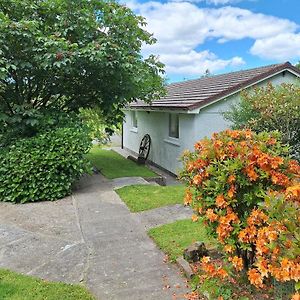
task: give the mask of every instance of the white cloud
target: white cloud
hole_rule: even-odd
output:
[[[205,2],[208,4],[218,5],[222,5],[233,4],[243,1],[244,0],[173,0],[171,1],[178,2],[192,2],[196,3]]]
[[[211,28],[210,35],[214,37],[219,38],[221,42],[232,40],[239,40],[245,38],[250,38],[254,39],[263,38],[274,36],[284,32],[292,32],[299,28],[297,24],[286,19],[283,19],[258,13],[254,13],[248,10],[234,7],[225,7],[217,9],[213,9],[209,11],[209,24]]]
[[[276,39],[277,36],[288,35],[298,42],[298,35],[294,33],[299,29],[297,24],[289,20],[252,12],[248,10],[230,6],[215,8],[203,8],[189,2],[170,2],[162,3],[155,1],[151,1],[143,3],[139,3],[134,0],[126,4],[139,14],[144,16],[148,24],[146,29],[154,34],[158,41],[154,46],[146,46],[143,50],[145,54],[153,53],[161,56],[161,61],[165,63],[168,74],[201,75],[207,69],[216,72],[221,70],[228,66],[237,67],[245,63],[242,58],[232,53],[232,57],[224,59],[217,56],[205,48],[205,41],[212,39],[216,39],[219,43],[223,43],[233,40],[240,40],[246,38],[254,39],[254,44],[251,49],[251,53],[262,57],[266,57],[286,60],[291,57],[284,58],[293,49],[291,43],[282,43]],[[269,48],[264,45],[265,41],[269,45],[279,45],[280,49],[275,50],[271,54]],[[207,0],[216,4],[232,2],[231,0]],[[192,0],[195,1],[206,1],[204,0]]]
[[[192,50],[186,53],[178,53],[162,54],[160,57],[162,61],[166,64],[166,68],[167,74],[184,74],[198,76],[204,74],[207,69],[213,73],[219,70],[229,66],[234,67],[243,65],[245,63],[242,58],[238,57],[234,57],[230,59],[226,60],[218,58],[216,55],[206,50],[206,51],[199,52]]]
[[[300,33],[284,33],[279,35],[263,39],[256,40],[250,51],[254,55],[256,55],[268,59],[284,60],[288,60],[296,58],[300,58]]]

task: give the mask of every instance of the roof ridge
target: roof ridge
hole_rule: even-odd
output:
[[[193,82],[206,79],[214,78],[222,76],[227,76],[231,74],[235,74],[240,72],[253,71],[261,69],[272,68],[277,68],[277,67],[286,65],[287,66],[292,66],[292,64],[288,61],[287,61],[283,63],[273,64],[265,66],[258,67],[247,69],[225,73],[214,75],[206,77],[201,77],[199,78],[186,80],[178,82],[171,83],[166,85],[167,86],[179,85],[191,82]]]

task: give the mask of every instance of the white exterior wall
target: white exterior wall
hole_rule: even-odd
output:
[[[125,121],[123,125],[123,143],[124,147],[129,149],[137,154],[141,140],[145,134],[149,134],[151,138],[151,147],[148,159],[160,166],[176,174],[181,166],[179,158],[183,151],[189,147],[192,151],[193,146],[190,142],[195,136],[195,114],[179,114],[179,139],[169,137],[169,113],[165,112],[155,112],[137,111],[138,126],[137,130],[132,127],[131,115],[131,111],[125,111]]]
[[[201,109],[199,113],[195,114],[189,113],[179,113],[179,139],[176,139],[168,137],[169,131],[169,112],[159,111],[137,111],[138,127],[136,131],[132,126],[131,111],[125,111],[125,118],[123,126],[123,143],[124,147],[138,154],[140,141],[145,134],[149,134],[152,139],[150,153],[148,159],[171,172],[177,174],[181,167],[181,163],[179,158],[185,149],[193,150],[195,142],[207,136],[211,136],[212,132],[217,132],[229,128],[230,124],[224,120],[222,113],[226,111],[230,110],[231,105],[239,101],[239,95],[238,93],[225,99],[210,105]],[[262,86],[270,82],[275,85],[295,81],[296,76],[286,71],[284,78],[281,73],[257,85]]]

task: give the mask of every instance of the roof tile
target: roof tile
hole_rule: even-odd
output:
[[[261,80],[271,75],[284,70],[289,69],[299,74],[300,77],[300,71],[288,62],[281,64],[276,64],[252,69],[239,71],[235,72],[192,80],[175,83],[170,84],[166,86],[167,92],[166,96],[156,100],[149,104],[139,100],[130,104],[130,108],[157,109],[180,109],[189,110],[201,107],[240,90],[241,89]]]

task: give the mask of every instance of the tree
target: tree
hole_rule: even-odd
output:
[[[300,69],[300,60],[295,66]]]
[[[226,119],[233,123],[233,128],[242,128],[247,127],[257,132],[268,131],[278,131],[282,133],[282,140],[291,146],[291,152],[294,156],[299,158],[300,152],[300,86],[297,84],[283,84],[276,87],[270,84],[267,87],[257,88],[251,91],[244,91],[241,95],[241,100],[239,104],[232,107],[231,111],[224,114]]]
[[[34,135],[44,114],[49,112],[62,111],[66,112],[77,111],[81,108],[99,107],[111,124],[120,118],[121,108],[128,103],[138,98],[149,102],[163,93],[163,80],[160,76],[163,72],[163,65],[152,55],[144,59],[140,53],[142,44],[154,44],[155,40],[152,35],[143,29],[145,22],[143,18],[134,14],[130,9],[113,1],[85,0],[0,0],[0,125],[2,132],[10,128],[14,128],[16,134],[23,136],[30,136]]]

